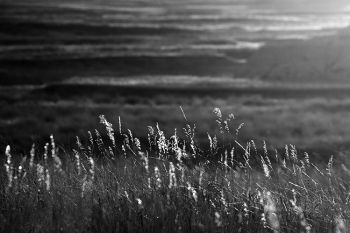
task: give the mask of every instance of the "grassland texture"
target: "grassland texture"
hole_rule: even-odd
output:
[[[77,137],[75,149],[59,148],[52,135],[44,147],[33,145],[28,156],[15,154],[10,146],[6,146],[5,155],[1,161],[4,166],[0,173],[0,232],[233,232],[347,232],[349,212],[349,181],[350,171],[345,159],[330,157],[328,163],[314,164],[308,154],[299,152],[294,145],[286,145],[284,152],[270,150],[265,143],[259,143],[252,140],[244,143],[237,139],[241,125],[236,126],[233,114],[224,117],[219,109],[214,109],[219,134],[215,135],[208,134],[208,145],[202,148],[196,143],[196,128],[189,124],[181,131],[176,131],[168,139],[158,125],[148,128],[148,143],[143,143],[120,123],[114,127],[104,116],[100,115],[100,121],[105,127],[105,133],[97,131],[89,132],[86,142]]]

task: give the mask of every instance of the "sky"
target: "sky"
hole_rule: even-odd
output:
[[[324,11],[331,10],[343,10],[348,7],[349,9],[350,4],[349,0],[254,0],[253,3],[259,5],[269,7],[275,7],[283,9],[290,9],[292,8],[300,10],[310,10],[310,9],[314,10],[316,9]]]
[[[247,4],[255,8],[271,9],[283,11],[313,11],[330,12],[334,12],[345,11],[350,12],[350,0],[52,0],[48,1],[38,0],[19,0],[16,2],[28,2],[44,4],[67,3],[73,4],[77,3],[85,5],[91,5],[89,4],[104,6],[110,5],[117,6],[121,4],[122,1],[123,3],[130,2],[140,2],[153,5],[160,5],[168,3],[182,3],[180,2],[204,4],[202,2],[213,4],[218,4],[223,3],[243,5]],[[14,2],[11,0],[0,0],[0,2]]]

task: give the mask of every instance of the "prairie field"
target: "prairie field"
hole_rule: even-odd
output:
[[[216,108],[213,113],[218,134],[214,136],[207,133],[207,144],[198,144],[195,126],[188,123],[183,130],[175,130],[173,135],[166,137],[159,125],[147,127],[148,143],[143,143],[120,122],[114,127],[102,114],[99,121],[105,128],[103,132],[96,130],[88,133],[87,140],[83,140],[77,137],[74,149],[60,148],[52,135],[43,148],[33,145],[27,156],[15,154],[10,146],[6,147],[1,173],[0,198],[1,232],[197,232],[238,232],[347,232],[349,225],[349,163],[345,156],[329,157],[328,162],[313,161],[307,152],[300,151],[293,145],[286,145],[284,151],[271,150],[269,145],[251,140],[243,145],[238,136],[242,124],[237,126],[233,114],[223,115],[220,109]]]

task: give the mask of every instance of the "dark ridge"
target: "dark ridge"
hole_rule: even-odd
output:
[[[233,75],[237,66],[223,57],[209,56],[189,56],[167,57],[138,56],[134,57],[128,57],[87,58],[75,59],[58,59],[26,60],[0,61],[0,85],[42,84],[55,82],[70,78],[73,76],[110,76],[115,77],[133,75],[196,75],[200,76],[221,75]]]
[[[151,98],[162,94],[178,96],[206,96],[217,97],[240,96],[259,96],[267,98],[303,98],[326,97],[338,98],[350,96],[350,87],[344,87],[318,88],[306,87],[302,88],[290,87],[241,87],[204,87],[188,86],[179,88],[168,86],[161,86],[157,87],[153,86],[141,86],[137,87],[129,86],[93,85],[86,84],[82,85],[66,84],[54,84],[41,89],[34,90],[30,95],[35,96],[49,96],[52,98],[63,99],[68,98],[90,96],[96,94],[109,96],[110,98],[121,96],[133,96],[145,98]]]
[[[0,45],[8,46],[17,45],[40,45],[44,44],[57,45],[63,45],[90,44],[97,45],[105,43],[124,44],[141,43],[142,38],[139,39],[130,37],[131,38],[125,37],[126,38],[116,36],[104,37],[102,38],[98,36],[86,36],[82,37],[76,36],[72,38],[63,38],[65,37],[59,38],[48,38],[40,36],[28,37],[15,36],[17,37],[12,37],[0,38]]]
[[[54,33],[64,34],[62,33],[69,34],[80,36],[87,36],[96,35],[100,36],[121,35],[161,35],[172,34],[187,33],[192,32],[187,30],[170,28],[163,27],[159,28],[128,27],[119,27],[100,25],[90,25],[73,23],[69,24],[50,23],[42,22],[26,22],[11,20],[3,20],[0,24],[0,32],[8,35],[33,36],[42,36],[42,35],[54,37],[58,35]]]

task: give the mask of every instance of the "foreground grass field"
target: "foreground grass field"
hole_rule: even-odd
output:
[[[307,153],[298,152],[295,146],[286,144],[285,151],[274,151],[267,148],[266,144],[250,141],[244,143],[237,138],[241,126],[233,115],[223,116],[220,109],[214,109],[218,132],[217,136],[208,134],[208,144],[200,147],[196,139],[196,126],[188,124],[183,130],[175,130],[171,137],[166,137],[160,126],[148,127],[148,143],[142,143],[119,122],[114,128],[103,115],[99,119],[106,129],[106,134],[98,131],[90,132],[86,140],[77,138],[75,149],[58,148],[53,137],[44,147],[33,145],[28,156],[13,154],[10,146],[7,145],[0,175],[0,232],[347,232],[349,212],[350,174],[349,166],[340,158],[330,157],[328,164],[315,164]]]

